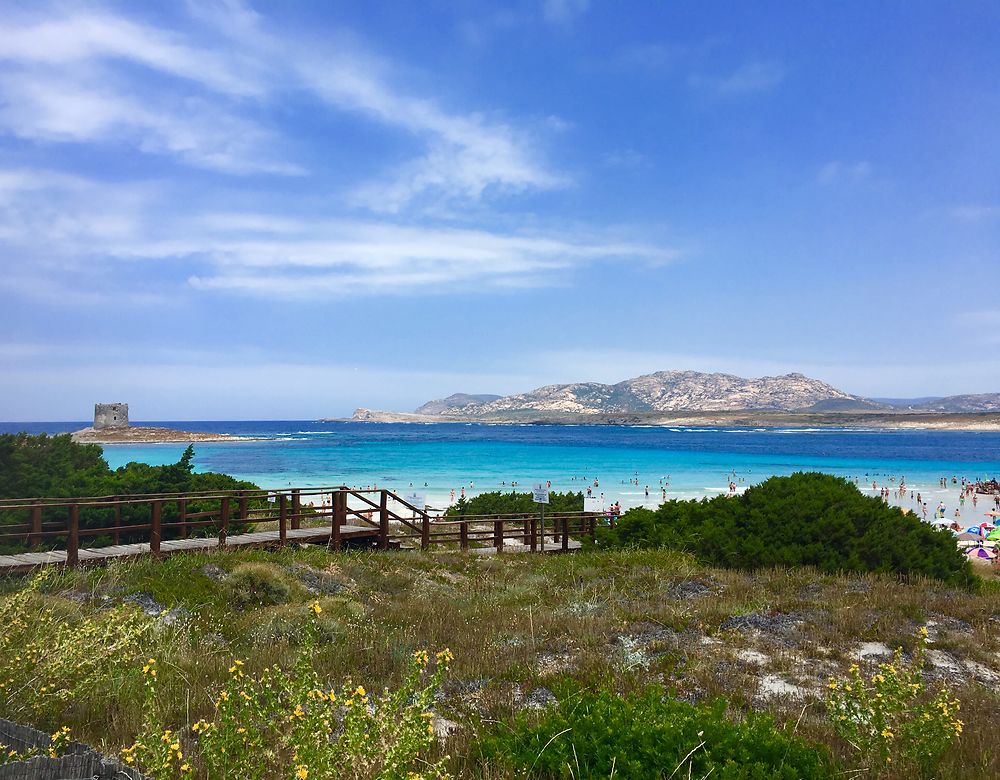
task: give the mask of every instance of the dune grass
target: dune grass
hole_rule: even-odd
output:
[[[155,656],[159,670],[158,704],[163,718],[181,727],[211,715],[214,695],[226,681],[234,658],[243,659],[249,675],[293,663],[316,601],[321,607],[319,640],[311,651],[313,668],[334,688],[348,677],[374,691],[404,682],[415,650],[449,648],[455,657],[436,710],[459,727],[439,745],[456,777],[508,778],[508,771],[483,759],[475,746],[479,730],[512,723],[537,690],[591,689],[637,694],[654,682],[693,702],[727,697],[732,717],[740,720],[749,710],[768,710],[786,730],[827,744],[844,767],[852,766],[852,749],[835,736],[822,705],[828,675],[844,675],[864,643],[870,653],[900,647],[911,653],[919,627],[929,626],[932,675],[950,680],[963,703],[964,733],[946,757],[941,776],[977,778],[1000,777],[1000,755],[994,724],[1000,721],[1000,588],[992,578],[976,594],[930,581],[859,575],[839,577],[804,569],[749,573],[701,567],[682,554],[656,550],[576,553],[572,555],[479,557],[450,552],[337,553],[313,547],[271,551],[233,551],[114,562],[106,567],[52,573],[29,598],[32,608],[53,613],[35,638],[43,646],[50,633],[120,604],[135,594],[147,594],[169,612],[148,618],[153,627],[105,668],[99,685],[54,707],[33,707],[36,688],[15,699],[0,692],[0,715],[48,729],[69,725],[75,737],[113,754],[130,745],[144,722],[142,660]],[[0,599],[23,592],[28,579],[0,579]],[[870,654],[863,663],[885,660]]]

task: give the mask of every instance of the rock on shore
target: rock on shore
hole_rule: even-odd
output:
[[[82,443],[114,444],[121,443],[169,443],[231,441],[243,440],[243,437],[217,433],[193,432],[154,427],[131,426],[118,428],[95,429],[91,426],[72,433],[73,442]]]

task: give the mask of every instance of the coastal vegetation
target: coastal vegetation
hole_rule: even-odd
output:
[[[376,756],[392,754],[409,774],[502,780],[517,777],[607,777],[610,762],[617,777],[638,777],[632,759],[640,756],[663,777],[704,777],[782,777],[776,763],[803,777],[837,776],[995,778],[1000,772],[994,725],[999,717],[1000,590],[991,581],[977,594],[924,578],[862,573],[836,576],[805,567],[744,570],[706,567],[688,555],[665,549],[594,550],[562,556],[469,556],[458,552],[338,553],[312,547],[170,556],[0,580],[0,659],[0,715],[53,732],[68,726],[75,738],[143,765],[154,777],[223,777],[210,769],[226,755],[268,777],[397,777]],[[352,716],[375,736],[373,744],[354,742],[345,718],[364,696],[369,703]],[[843,712],[857,713],[867,744],[837,723]],[[329,719],[334,742],[308,741]],[[912,738],[918,731],[936,735],[923,754]],[[256,598],[262,582],[280,583]],[[317,697],[333,693],[339,706]],[[436,652],[455,658],[439,665]]]
[[[0,434],[0,499],[130,495],[157,493],[190,493],[223,490],[257,490],[255,484],[223,474],[209,472],[199,473],[193,470],[193,448],[189,445],[177,463],[157,466],[134,462],[113,470],[104,459],[100,445],[75,443],[69,434],[52,436],[19,434]],[[109,527],[110,508],[82,507],[80,515],[80,527]],[[147,522],[146,507],[123,507],[121,524],[125,526]],[[24,515],[0,509],[0,525],[24,523]],[[0,543],[0,554],[19,552],[27,548],[25,542],[9,541]],[[65,520],[67,509],[53,508],[46,511],[46,521]],[[168,503],[164,508],[164,523],[177,520],[177,506]],[[193,498],[186,507],[191,514],[209,508]],[[234,516],[230,526],[231,533],[238,533],[244,526]],[[122,543],[141,540],[139,536],[122,532]],[[92,543],[96,546],[110,543],[110,539],[99,537]],[[56,538],[49,546],[58,548],[63,542]],[[258,500],[251,508],[260,508],[264,504]]]
[[[950,531],[942,531],[874,497],[865,496],[848,480],[820,473],[799,473],[786,477],[772,477],[734,497],[720,496],[700,501],[668,501],[655,510],[636,508],[625,513],[612,528],[601,528],[598,533],[598,543],[602,548],[659,547],[690,552],[706,564],[748,570],[777,566],[810,566],[824,572],[874,572],[925,576],[970,588],[976,581],[966,558],[961,554]]]
[[[481,493],[469,498],[463,496],[445,511],[445,517],[459,517],[465,515],[497,515],[540,512],[540,505],[533,502],[533,498],[531,492],[518,492],[513,489],[509,491],[495,491]],[[549,491],[549,504],[545,506],[547,512],[582,512],[584,503],[582,492],[565,492]]]

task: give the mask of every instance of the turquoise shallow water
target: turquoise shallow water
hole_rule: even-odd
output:
[[[470,494],[508,487],[513,480],[526,490],[533,482],[550,479],[554,490],[583,490],[588,484],[596,496],[603,492],[607,501],[620,500],[623,506],[657,505],[665,487],[668,498],[704,497],[726,492],[730,479],[742,489],[767,477],[812,469],[858,480],[860,486],[897,486],[901,478],[933,508],[944,500],[950,517],[958,506],[958,491],[951,478],[1000,478],[1000,432],[886,431],[851,429],[728,429],[592,426],[510,426],[447,424],[423,425],[347,423],[214,421],[147,424],[235,434],[260,439],[236,442],[195,444],[195,468],[228,473],[267,487],[377,484],[400,492],[413,488],[425,491],[432,506],[446,505],[452,489]],[[105,456],[113,468],[134,460],[158,465],[177,461],[186,445],[106,445]],[[0,431],[64,432],[83,427],[83,423],[3,423]],[[964,519],[978,518],[987,508],[982,501],[975,512],[969,503],[962,510]],[[915,507],[908,493],[896,502]],[[941,477],[948,477],[948,488],[938,485]]]

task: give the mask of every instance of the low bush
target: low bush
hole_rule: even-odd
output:
[[[530,513],[538,513],[541,505],[534,503],[532,492],[519,492],[512,490],[507,492],[498,491],[482,493],[470,498],[462,498],[446,510],[445,515],[451,517],[466,515],[486,515]],[[578,512],[583,510],[583,492],[567,492],[563,493],[552,491],[549,495],[549,503],[546,507],[547,512]]]
[[[291,670],[270,666],[258,674],[246,674],[243,660],[234,660],[226,683],[215,693],[213,714],[194,723],[167,728],[158,715],[159,665],[154,657],[147,660],[142,669],[146,682],[145,724],[135,743],[121,752],[125,763],[139,767],[151,780],[172,780],[188,777],[249,780],[335,780],[451,780],[445,766],[448,756],[433,763],[429,757],[435,742],[432,707],[452,657],[449,650],[438,652],[431,672],[428,652],[418,651],[411,656],[409,672],[398,689],[371,693],[350,681],[332,691],[311,665],[321,608],[316,601],[309,607],[315,621]]]
[[[960,553],[950,532],[941,531],[876,498],[865,496],[848,480],[820,473],[798,473],[785,477],[773,477],[735,497],[720,496],[712,499],[666,502],[656,510],[632,509],[619,519],[616,528],[600,528],[597,542],[600,547],[663,547],[691,552],[707,564],[742,569],[811,566],[825,572],[867,572],[922,575],[964,587],[973,587],[978,583],[968,561]]]
[[[726,704],[722,699],[704,707],[669,698],[661,687],[651,686],[641,693],[623,697],[610,692],[581,692],[563,696],[559,706],[540,715],[520,714],[512,729],[503,726],[487,734],[480,744],[485,759],[521,774],[542,778],[605,779],[611,777],[627,780],[678,777],[711,777],[720,780],[809,780],[830,777],[834,766],[826,750],[779,730],[770,717],[752,712],[742,724],[726,717]]]
[[[923,652],[928,629],[922,628],[913,657],[905,660],[901,647],[895,651],[892,662],[879,664],[876,672],[867,677],[863,675],[858,664],[852,665],[847,679],[830,678],[827,710],[835,729],[856,752],[860,770],[877,776],[888,770],[917,773],[922,777],[934,777],[947,750],[962,733],[964,724],[959,715],[961,704],[943,681],[932,691],[925,682]]]
[[[54,573],[50,568],[35,576],[21,591],[0,600],[0,710],[4,717],[25,719],[35,723],[57,723],[85,703],[90,704],[113,696],[113,692],[125,685],[131,672],[128,662],[140,657],[152,633],[153,624],[133,605],[116,606],[93,615],[67,617],[57,614],[38,591]]]
[[[228,593],[228,600],[235,609],[242,610],[288,603],[292,592],[292,586],[283,572],[276,566],[262,562],[249,562],[237,566],[225,582]]]

